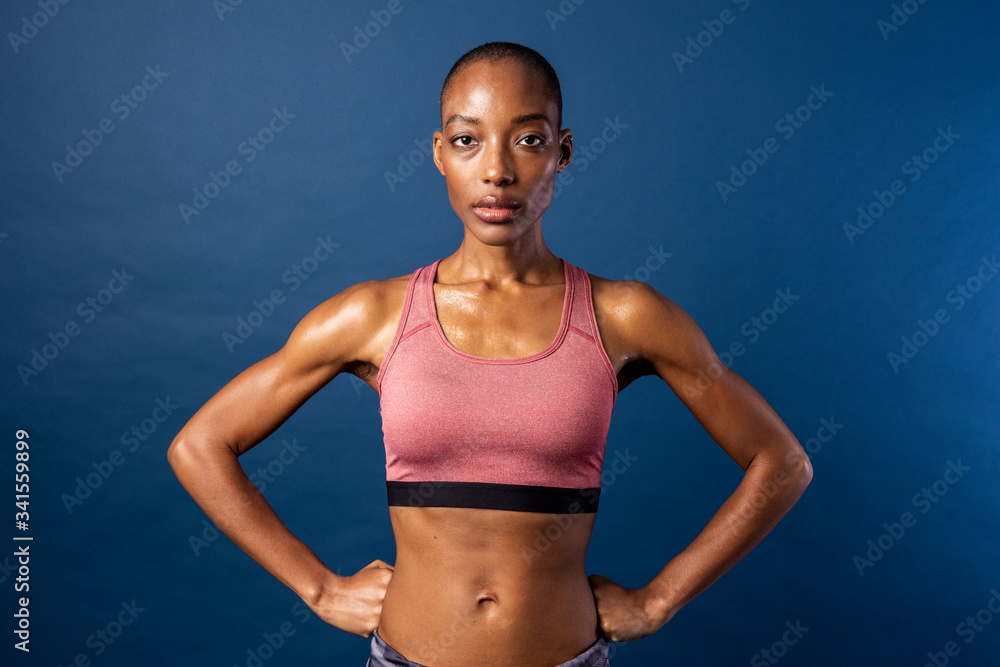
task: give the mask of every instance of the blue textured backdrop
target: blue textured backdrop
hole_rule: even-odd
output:
[[[615,647],[614,665],[784,665],[991,664],[1000,650],[1000,569],[997,565],[1000,382],[997,374],[1000,133],[996,3],[962,0],[808,3],[725,0],[678,2],[281,2],[176,0],[169,3],[20,0],[1,8],[0,275],[3,288],[1,468],[5,539],[0,568],[5,665],[362,665],[368,644],[311,618],[291,593],[212,529],[166,466],[165,448],[188,417],[226,381],[282,344],[295,323],[316,304],[358,281],[401,275],[451,253],[462,237],[441,177],[422,151],[439,123],[437,94],[450,64],[470,47],[498,38],[526,43],[547,56],[559,73],[578,152],[544,221],[553,252],[599,276],[644,279],[692,313],[722,357],[766,397],[811,453],[816,477],[800,503],[756,550],[653,637]],[[626,450],[639,460],[621,475],[610,475],[588,558],[588,568],[632,587],[644,584],[691,540],[739,481],[740,473],[660,380],[647,377],[621,394],[609,436],[608,459]],[[244,460],[281,516],[330,566],[350,573],[377,557],[392,561],[377,396],[366,387],[340,376]],[[30,656],[13,649],[17,609],[15,535],[30,535]],[[17,428],[30,432],[30,525],[16,530],[13,479]]]

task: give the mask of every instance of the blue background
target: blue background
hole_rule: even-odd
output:
[[[31,432],[31,654],[13,650],[13,540],[0,553],[5,664],[68,665],[81,653],[95,665],[248,665],[269,632],[295,628],[263,665],[364,665],[369,644],[303,614],[295,596],[209,526],[166,465],[165,447],[194,411],[236,373],[280,347],[296,322],[317,304],[355,282],[406,274],[454,251],[462,234],[439,173],[417,146],[439,128],[438,93],[446,71],[463,52],[485,41],[505,38],[539,49],[558,71],[578,155],[545,219],[546,240],[557,255],[602,277],[644,279],[693,315],[719,353],[743,342],[731,366],[762,393],[810,452],[816,476],[802,500],[760,546],[651,638],[615,646],[614,666],[766,664],[764,648],[788,665],[923,664],[954,641],[960,665],[990,665],[1000,650],[1000,618],[983,611],[971,638],[968,624],[1000,588],[997,562],[1000,381],[997,374],[1000,280],[977,282],[977,271],[1000,252],[996,218],[1000,156],[999,9],[988,1],[929,0],[894,31],[879,29],[894,13],[891,2],[808,3],[716,0],[701,2],[411,2],[350,58],[341,50],[388,2],[244,2],[224,12],[211,1],[68,3],[36,30],[24,27],[41,5],[23,0],[1,9],[0,258],[3,305],[1,475],[8,536],[12,537],[15,429]],[[639,460],[606,486],[587,567],[632,588],[643,585],[691,541],[740,480],[740,473],[662,381],[645,377],[620,395],[608,443],[608,462],[625,449]],[[385,500],[381,427],[376,393],[343,375],[313,398],[271,438],[242,458],[248,472],[272,466],[265,493],[285,522],[333,568],[346,574],[394,553]],[[227,345],[223,337],[277,288],[284,298],[243,343]],[[780,148],[725,198],[717,186],[770,137]],[[276,107],[295,116],[251,162],[238,146],[268,124]],[[242,169],[196,216],[180,212],[231,159]],[[906,189],[861,235],[845,231],[897,178]],[[904,163],[932,146],[940,128],[959,137],[913,182]],[[789,138],[775,123],[808,102],[813,85],[833,93]],[[296,289],[286,273],[313,253],[318,237],[340,245]],[[107,117],[114,128],[69,172],[54,167]],[[727,7],[735,19],[685,63],[676,59]],[[889,362],[939,309],[944,320],[905,363]],[[142,84],[148,67],[167,73],[124,117],[120,97]],[[95,640],[133,600],[142,611],[111,645]],[[36,375],[20,371],[52,340],[65,343]],[[768,320],[777,289],[798,296],[788,311]],[[116,270],[134,276],[119,294],[103,293]],[[277,458],[285,440],[305,448],[287,466]],[[179,406],[160,424],[151,420],[158,400]],[[793,645],[782,644],[787,623],[809,628]],[[622,127],[613,143],[596,142],[609,119]],[[914,519],[899,538],[886,532],[907,511]],[[147,431],[130,452],[121,438],[145,423]],[[112,297],[99,313],[78,305]],[[579,158],[585,145],[596,153],[586,170]],[[945,474],[951,462],[969,468],[959,477]],[[656,268],[650,248],[671,256]],[[59,339],[71,321],[79,335]],[[839,425],[831,440],[823,420]]]

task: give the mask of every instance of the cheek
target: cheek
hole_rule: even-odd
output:
[[[532,194],[531,201],[534,209],[540,213],[548,208],[552,201],[554,189],[554,183],[550,180],[545,180],[544,185],[540,185]]]
[[[442,158],[442,165],[449,192],[460,192],[469,188],[469,183],[475,179],[475,167],[471,162],[456,160],[450,160]]]
[[[464,207],[464,203],[467,199],[468,191],[467,180],[462,168],[456,164],[443,161],[443,166],[445,174],[446,188],[451,205],[458,213],[458,209]]]
[[[532,191],[530,198],[531,203],[536,210],[541,209],[543,210],[549,206],[552,200],[554,191],[554,180],[556,176],[556,164],[550,163],[543,167],[540,167],[537,176],[536,184]]]
[[[461,185],[460,172],[454,168],[454,165],[450,165],[447,163],[443,163],[444,169],[444,175],[446,182],[447,189],[450,194],[457,192],[461,189]]]

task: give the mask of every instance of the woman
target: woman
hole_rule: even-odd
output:
[[[679,307],[644,283],[597,278],[555,256],[544,243],[541,221],[553,194],[555,175],[571,164],[573,132],[561,128],[561,94],[555,73],[540,54],[514,43],[489,43],[467,53],[452,67],[441,94],[442,130],[434,133],[434,162],[446,179],[449,198],[465,229],[458,251],[404,277],[356,284],[322,304],[302,320],[282,349],[238,375],[196,413],[171,444],[168,458],[183,485],[217,525],[248,554],[301,597],[325,621],[348,632],[372,637],[371,665],[523,665],[536,667],[607,665],[608,640],[627,641],[651,635],[755,546],[797,500],[811,479],[810,462],[793,435],[757,392],[720,362],[700,329]],[[746,471],[743,480],[696,539],[643,588],[630,591],[601,576],[586,576],[584,558],[596,514],[608,424],[617,392],[642,375],[657,375],[669,384],[714,439]],[[337,576],[285,527],[242,470],[236,458],[269,435],[315,392],[341,372],[354,373],[379,393],[387,459],[387,487],[398,558],[394,566],[377,560],[351,577]],[[542,548],[535,540],[539,534],[556,536]]]

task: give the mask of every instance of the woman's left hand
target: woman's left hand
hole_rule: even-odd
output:
[[[666,621],[654,617],[654,609],[658,606],[647,589],[627,589],[600,575],[591,575],[589,579],[596,605],[600,629],[604,636],[613,641],[630,641],[651,635],[657,631]]]

